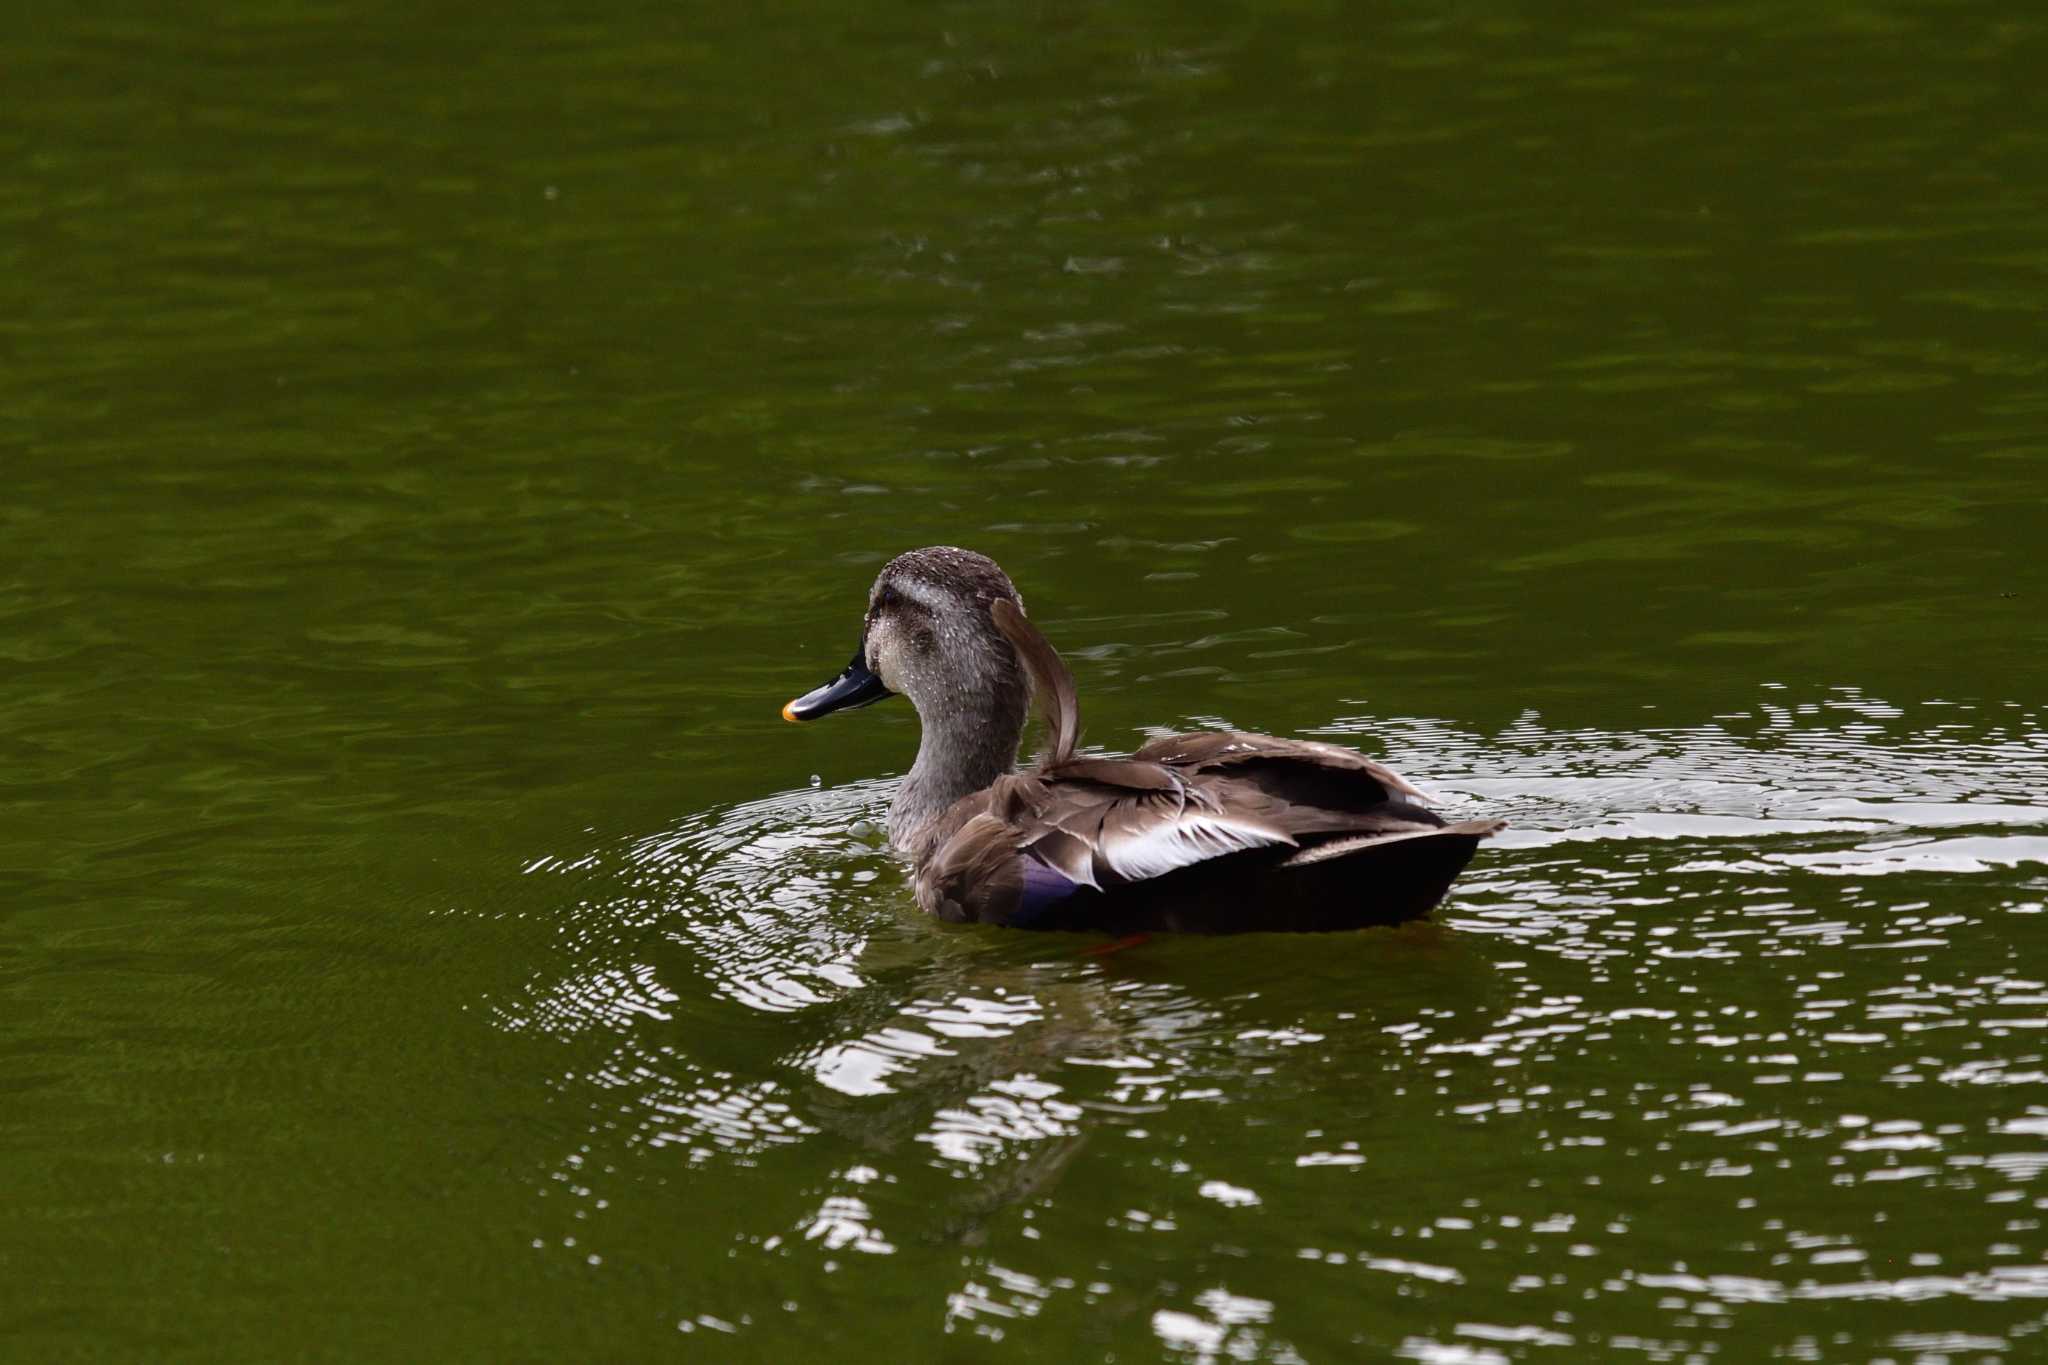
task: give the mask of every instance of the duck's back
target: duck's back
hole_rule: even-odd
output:
[[[1340,930],[1415,919],[1434,907],[1498,820],[1448,824],[1415,801],[1422,794],[1384,765],[1340,746],[1237,732],[1209,732],[1160,738],[1129,758],[1058,757],[960,801],[935,825],[918,854],[915,881],[920,905],[942,918],[1040,929],[1219,932]]]

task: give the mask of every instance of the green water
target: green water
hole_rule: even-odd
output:
[[[1455,5],[401,6],[229,2],[207,7],[31,6],[0,40],[0,472],[0,1359],[843,1360],[2048,1360],[2048,554],[2048,22],[1991,2]],[[793,730],[775,709],[845,661],[872,571],[894,551],[940,541],[998,556],[1078,675],[1089,742],[1128,750],[1151,728],[1227,724],[1356,742],[1440,793],[1446,811],[1510,818],[1432,925],[1316,939],[1162,940],[1102,959],[1082,940],[934,926],[862,836],[915,742],[902,704]]]

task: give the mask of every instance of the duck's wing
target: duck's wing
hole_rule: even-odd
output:
[[[1068,898],[1079,886],[1026,855],[1020,847],[1021,833],[1050,802],[1046,785],[1035,772],[1006,775],[984,790],[960,799],[938,819],[927,844],[917,853],[912,885],[920,907],[947,921],[1015,922],[1028,918],[1034,906],[1041,909]]]
[[[1019,828],[1019,848],[1078,884],[1102,890],[1149,879],[1208,860],[1257,848],[1297,844],[1282,812],[1263,799],[1229,805],[1209,783],[1194,781],[1161,765],[1124,760],[1077,760],[1046,775],[1047,803]]]
[[[1337,746],[1254,735],[1174,736],[1129,759],[1082,757],[1006,777],[949,811],[940,837],[919,860],[915,883],[920,904],[939,917],[1035,927],[1087,928],[1156,888],[1178,885],[1160,922],[1197,922],[1175,906],[1188,893],[1223,903],[1202,926],[1242,928],[1249,913],[1272,919],[1256,869],[1305,868],[1369,857],[1379,900],[1410,889],[1396,918],[1422,912],[1435,902],[1477,842],[1499,827],[1497,820],[1448,824],[1408,798],[1415,788],[1374,760]],[[1198,884],[1169,875],[1207,865]],[[1420,850],[1424,843],[1446,852],[1401,854],[1397,844]],[[1346,893],[1330,903],[1348,905],[1360,898]]]
[[[1431,797],[1388,766],[1347,747],[1317,741],[1295,740],[1248,732],[1214,731],[1166,736],[1148,743],[1133,756],[1136,761],[1147,761],[1196,772],[1222,772],[1269,767],[1361,775],[1382,788],[1384,798],[1406,797],[1426,802]]]
[[[941,918],[1029,924],[1081,893],[1107,891],[1225,855],[1261,847],[1293,848],[1298,842],[1281,824],[1261,816],[1258,794],[1243,809],[1223,810],[1213,793],[1161,765],[1118,759],[1080,758],[1053,769],[1014,774],[956,804],[943,818],[937,836],[918,861],[913,883],[921,906]]]
[[[985,810],[971,815],[916,866],[912,885],[921,909],[949,922],[1004,922],[1014,918],[1025,892],[1025,859],[1019,856],[1011,825]]]
[[[1452,827],[1418,802],[1429,798],[1392,768],[1344,746],[1240,732],[1216,732],[1168,737],[1149,744],[1130,759],[1075,759],[1044,770],[1044,799],[1020,830],[1019,846],[1078,883],[1106,890],[1254,849],[1287,845],[1290,862],[1314,861],[1375,842],[1451,833],[1484,837],[1498,822],[1469,822]]]
[[[1247,732],[1227,731],[1168,736],[1146,745],[1135,757],[1189,772],[1220,789],[1227,804],[1250,804],[1253,791],[1286,811],[1281,823],[1301,837],[1302,850],[1287,861],[1296,864],[1320,860],[1358,849],[1369,842],[1442,833],[1483,838],[1503,828],[1505,821],[1486,819],[1448,823],[1420,803],[1434,799],[1390,767],[1347,747],[1315,741],[1294,740]]]

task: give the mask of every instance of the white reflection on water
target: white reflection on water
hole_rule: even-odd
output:
[[[1240,1360],[1262,1358],[1283,1362],[1299,1361],[1303,1358],[1284,1343],[1265,1341],[1258,1327],[1271,1319],[1275,1305],[1269,1300],[1234,1294],[1219,1286],[1200,1292],[1195,1301],[1200,1313],[1163,1309],[1152,1314],[1152,1329],[1162,1344],[1197,1362],[1211,1362],[1226,1358]]]
[[[1545,730],[1533,711],[1490,739],[1425,719],[1365,717],[1333,723],[1317,733],[1338,737],[1370,736],[1397,767],[1413,767],[1462,814],[1467,808],[1505,816],[1513,822],[1499,846],[1538,849],[1572,843],[1646,840],[1741,842],[1759,846],[1748,861],[1721,865],[1752,873],[1776,864],[1867,875],[1918,870],[1973,872],[2048,862],[2048,836],[1987,832],[2048,825],[2048,734],[2031,711],[1986,707],[1989,724],[1955,719],[1979,714],[1976,706],[1933,703],[1908,710],[1839,686],[1818,703],[1769,704],[1702,724],[1622,734]],[[1966,838],[1926,840],[1925,832],[1958,827],[1988,831]],[[1860,720],[1828,724],[1845,713]]]
[[[652,836],[531,857],[526,870],[564,887],[555,943],[524,992],[492,1005],[499,1025],[560,1039],[569,1059],[555,1085],[568,1112],[593,1114],[551,1180],[580,1204],[579,1255],[620,1202],[650,1197],[631,1170],[762,1175],[718,1234],[774,1258],[834,1267],[970,1248],[968,1275],[944,1271],[946,1322],[982,1335],[1133,1294],[1160,1348],[1189,1359],[1315,1356],[1285,1316],[1290,1296],[1395,1294],[1442,1306],[1442,1327],[1382,1343],[1421,1359],[1512,1357],[1565,1342],[1687,1354],[1748,1315],[1827,1301],[2022,1303],[2048,1295],[2040,1254],[2048,1154],[2048,983],[2032,941],[2048,898],[2048,740],[2030,710],[1891,706],[1844,691],[1695,726],[1625,734],[1545,730],[1533,716],[1490,738],[1426,720],[1359,718],[1328,727],[1429,778],[1453,814],[1487,810],[1517,824],[1479,859],[1432,927],[1332,937],[1161,942],[1098,960],[1085,939],[939,927],[918,916],[875,834],[888,783],[802,790],[708,814]],[[1075,1268],[1107,1263],[1103,1239],[1172,1246],[1210,1270],[1161,1289]],[[1302,1268],[1287,1288],[1210,1263],[1216,1245]],[[2011,1315],[1934,1324],[1975,1340],[2020,1340],[2044,1319]],[[1920,1332],[1921,1321],[1873,1325],[1872,1350]],[[1771,1338],[1796,1355],[1808,1327]]]

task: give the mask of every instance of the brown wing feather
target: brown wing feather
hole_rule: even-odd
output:
[[[1173,735],[1150,742],[1133,755],[1133,759],[1183,768],[1213,769],[1262,760],[1295,762],[1337,770],[1364,773],[1390,791],[1428,801],[1429,796],[1392,769],[1350,748],[1316,741],[1294,740],[1247,732],[1223,731]]]
[[[1059,781],[1083,781],[1111,787],[1140,791],[1182,791],[1186,784],[1183,778],[1165,765],[1118,758],[1077,757],[1057,764],[1048,775]]]
[[[913,885],[921,908],[947,921],[999,920],[1011,912],[1021,895],[1022,881],[1012,825],[998,816],[985,811],[971,815],[919,868]]]
[[[1101,886],[1095,868],[1095,843],[1089,838],[1056,827],[1029,832],[1023,849],[1076,884],[1100,890]]]
[[[995,625],[1016,650],[1033,683],[1033,692],[1048,729],[1047,749],[1040,766],[1051,767],[1070,760],[1079,736],[1078,700],[1072,676],[1060,656],[1030,622],[1015,603],[1006,598],[996,598],[989,610]]]

